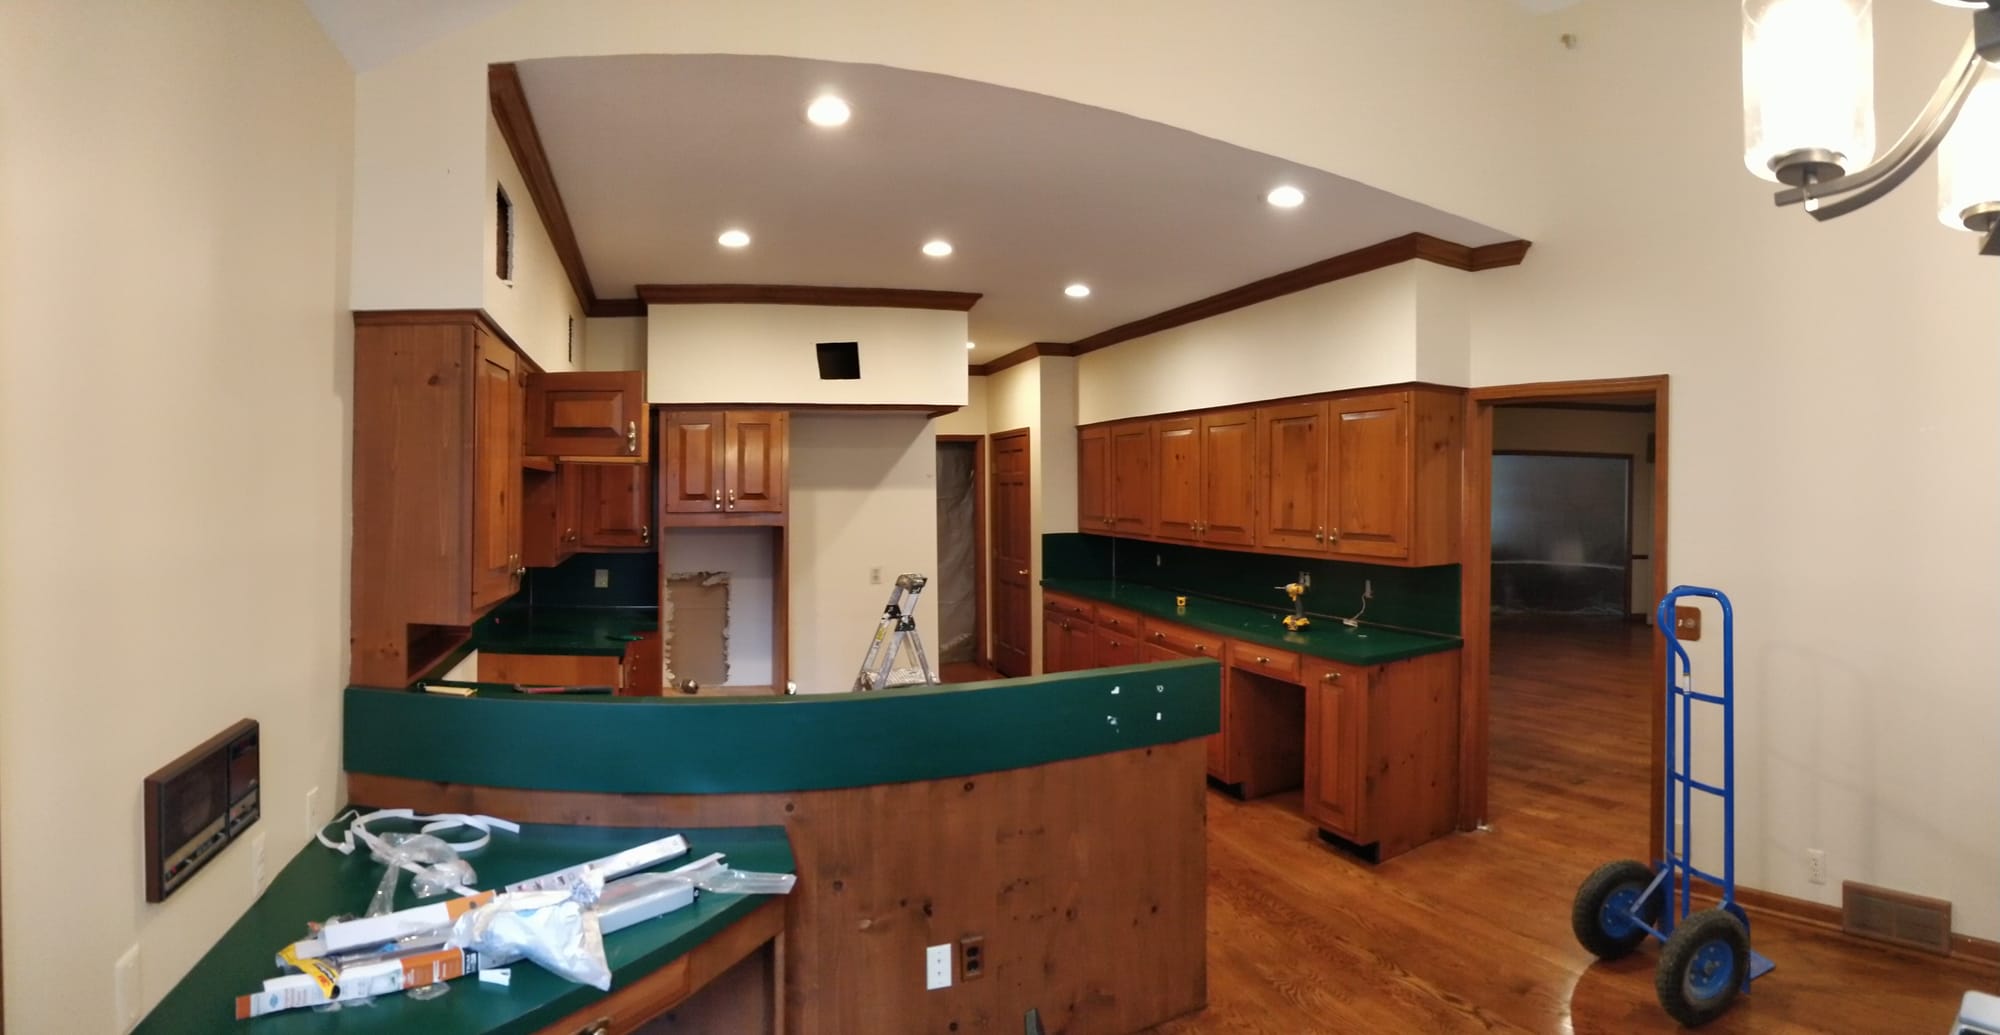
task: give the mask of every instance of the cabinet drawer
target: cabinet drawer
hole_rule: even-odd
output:
[[[1079,599],[1045,591],[1044,597],[1045,611],[1088,622],[1093,621],[1093,605]]]
[[[1301,658],[1296,653],[1245,642],[1232,642],[1229,648],[1229,664],[1234,668],[1257,673],[1287,682],[1298,683],[1301,677]]]
[[[1095,622],[1098,627],[1108,632],[1117,633],[1126,638],[1137,639],[1140,634],[1140,623],[1136,614],[1107,605],[1099,604],[1095,608]]]
[[[1144,637],[1146,641],[1183,655],[1223,660],[1223,638],[1176,625],[1148,620],[1144,626]]]

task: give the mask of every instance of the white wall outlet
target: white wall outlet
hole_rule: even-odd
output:
[[[1301,571],[1296,582],[1303,588],[1310,589],[1311,585],[1311,573]]]
[[[1827,880],[1827,871],[1825,853],[1823,849],[1809,849],[1807,853],[1808,873],[1809,882],[1815,884],[1825,884]]]
[[[114,1030],[123,1033],[131,1030],[140,1021],[139,1010],[140,996],[139,977],[139,946],[136,942],[120,956],[114,965]]]
[[[594,569],[593,576],[593,586],[597,589],[607,589],[609,586],[609,573],[608,569]]]
[[[250,847],[251,851],[250,861],[253,886],[253,894],[261,894],[266,885],[267,872],[266,865],[266,835],[261,832],[251,839]]]
[[[307,828],[306,835],[308,840],[313,839],[319,833],[321,821],[317,803],[320,789],[314,786],[305,793],[305,820]]]
[[[1163,567],[1162,555],[1155,553],[1155,567]]]
[[[1364,591],[1362,596],[1363,600],[1371,600],[1373,596],[1372,589],[1372,579],[1364,579]]]
[[[926,947],[925,990],[935,990],[948,987],[952,984],[952,946],[948,943]]]

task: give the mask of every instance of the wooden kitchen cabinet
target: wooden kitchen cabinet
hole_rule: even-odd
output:
[[[1100,666],[1096,656],[1095,628],[1085,619],[1066,615],[1053,610],[1045,610],[1044,623],[1044,674],[1084,670]]]
[[[583,480],[577,464],[558,463],[553,471],[524,470],[523,509],[523,563],[530,568],[547,568],[557,566],[576,553],[580,545],[581,490]]]
[[[1213,544],[1248,546],[1254,544],[1256,535],[1256,475],[1257,463],[1255,411],[1245,409],[1206,414],[1200,421],[1201,455],[1201,542]]]
[[[661,454],[662,508],[665,513],[722,513],[724,457],[724,414],[720,411],[669,411],[663,421]]]
[[[1331,556],[1437,564],[1457,562],[1462,434],[1462,398],[1455,392],[1425,389],[1340,398],[1329,403],[1327,543]]]
[[[1089,532],[1108,531],[1112,525],[1111,498],[1113,473],[1111,454],[1111,429],[1108,425],[1082,428],[1079,432],[1077,461],[1078,481],[1078,512],[1079,530]]]
[[[1318,826],[1352,840],[1360,840],[1363,829],[1362,754],[1368,698],[1368,672],[1343,666],[1320,664],[1314,666],[1313,682],[1307,689],[1306,715],[1304,812]]]
[[[605,686],[621,688],[624,681],[624,658],[614,655],[511,654],[481,651],[478,660],[478,681],[535,686]]]
[[[1111,667],[1141,664],[1146,660],[1139,641],[1131,634],[1099,627],[1094,628],[1094,660],[1097,667]]]
[[[652,546],[652,481],[650,469],[646,465],[626,464],[589,464],[574,466],[573,471],[580,485],[581,511],[578,527],[580,547],[585,550],[622,549],[642,549]]]
[[[730,514],[768,514],[783,513],[786,501],[789,415],[783,411],[727,411],[725,415],[725,448],[724,511]]]
[[[1260,408],[1257,412],[1257,432],[1260,454],[1258,480],[1260,499],[1257,545],[1293,551],[1324,552],[1328,490],[1327,467],[1327,404],[1321,401]]]
[[[525,446],[528,455],[587,462],[625,462],[643,464],[649,459],[651,441],[644,371],[530,373],[526,379]]]
[[[471,607],[481,611],[514,595],[525,571],[522,562],[522,381],[516,354],[483,327],[476,331],[474,408],[474,497],[472,507],[472,538],[474,559]]]
[[[1114,425],[1110,428],[1108,502],[1110,527],[1115,534],[1141,536],[1152,535],[1154,528],[1155,463],[1158,449],[1155,426],[1151,420]]]
[[[789,415],[783,411],[670,411],[662,423],[661,471],[662,512],[669,523],[691,525],[768,524],[785,513],[787,503]]]
[[[1199,417],[1156,421],[1158,454],[1155,505],[1155,537],[1196,543],[1200,538],[1202,479]]]
[[[1377,860],[1391,858],[1454,829],[1458,774],[1459,651],[1453,650],[1369,667],[1353,666],[1317,659],[1306,659],[1304,806],[1306,816],[1322,830],[1369,851]]]

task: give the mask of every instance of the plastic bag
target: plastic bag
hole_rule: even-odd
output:
[[[379,837],[380,846],[371,844],[371,856],[386,865],[385,872],[364,914],[368,917],[381,916],[394,911],[394,894],[400,874],[407,869],[413,870],[412,889],[420,900],[434,897],[446,891],[469,887],[477,877],[474,869],[451,844],[429,834],[391,833]]]
[[[612,976],[604,948],[597,901],[605,886],[600,875],[589,873],[565,890],[509,893],[461,916],[454,925],[451,944],[479,952],[481,969],[503,966],[525,958],[566,979],[609,991]]]

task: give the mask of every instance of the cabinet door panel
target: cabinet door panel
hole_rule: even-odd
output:
[[[526,449],[529,456],[617,458],[644,461],[649,451],[648,407],[645,398],[644,373],[639,371],[532,373],[527,380]]]
[[[784,511],[786,481],[788,414],[781,411],[730,411],[725,414],[725,459],[727,474],[724,487],[724,511],[734,513],[779,513]]]
[[[1201,517],[1202,471],[1202,452],[1200,446],[1200,421],[1194,418],[1156,421],[1158,446],[1158,471],[1155,514],[1155,534],[1161,538],[1198,541]]]
[[[1234,545],[1253,545],[1256,534],[1256,490],[1257,454],[1254,410],[1240,410],[1206,415],[1201,418],[1202,541]]]
[[[1111,667],[1146,663],[1146,657],[1134,634],[1100,627],[1095,630],[1094,642],[1095,660],[1097,667]]]
[[[1045,612],[1043,620],[1043,655],[1042,674],[1051,674],[1069,671],[1070,667],[1067,651],[1068,639],[1062,626],[1064,619],[1059,615]]]
[[[1292,550],[1320,551],[1325,549],[1327,489],[1327,404],[1317,402],[1259,409],[1258,433],[1261,503],[1257,544],[1264,547]]]
[[[1079,430],[1077,467],[1078,473],[1078,513],[1079,531],[1096,532],[1108,530],[1112,524],[1109,489],[1111,484],[1110,449],[1110,429],[1101,426]]]
[[[719,513],[723,510],[724,416],[720,411],[673,411],[668,413],[664,425],[663,463],[664,511],[671,513]]]
[[[514,571],[520,550],[521,532],[520,492],[522,483],[519,396],[516,385],[516,358],[512,350],[482,330],[477,334],[475,350],[474,425],[473,572],[470,590],[473,610],[483,609],[510,597],[519,585]]]
[[[650,545],[651,503],[651,481],[649,469],[642,465],[583,464],[575,467],[582,483],[582,500],[584,507],[580,530],[580,545],[585,548],[636,548]]]
[[[1367,677],[1365,671],[1323,665],[1310,673],[1306,704],[1306,743],[1304,807],[1308,817],[1321,827],[1357,841],[1365,840],[1365,803],[1363,799],[1363,751],[1366,729]]]
[[[1411,474],[1410,400],[1407,392],[1334,400],[1330,405],[1331,485],[1329,531],[1332,551],[1339,554],[1399,558],[1407,556],[1410,536]]]
[[[1140,422],[1113,426],[1110,430],[1108,498],[1110,527],[1115,534],[1146,536],[1154,533],[1154,507],[1157,488],[1156,457],[1158,447],[1153,422]]]
[[[559,463],[555,472],[525,472],[523,494],[523,531],[522,563],[529,567],[544,568],[557,566],[574,552],[574,510],[572,499],[577,478],[573,473],[573,465]]]

